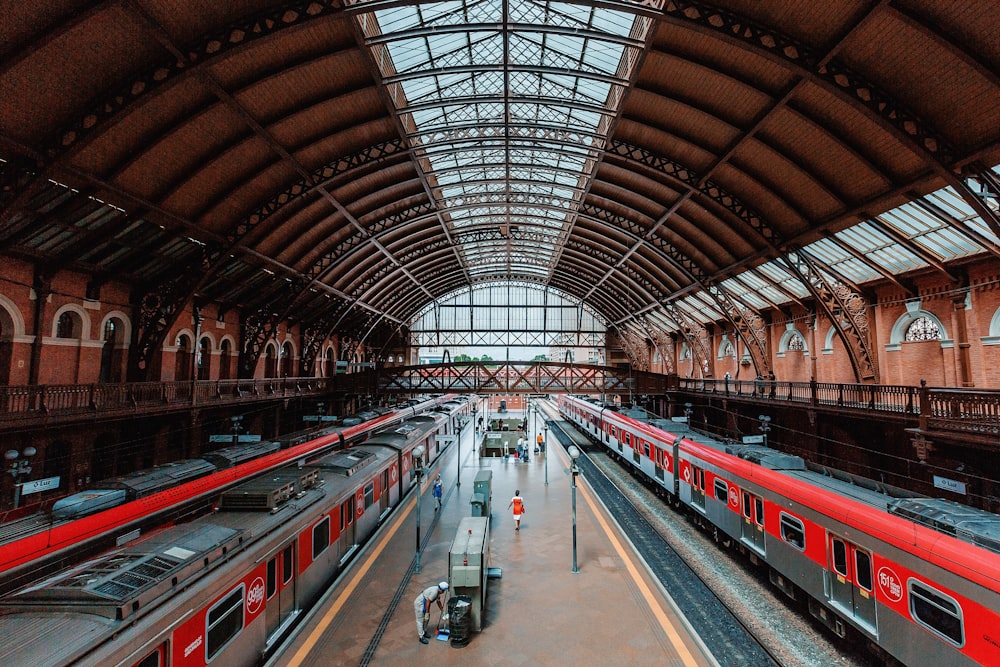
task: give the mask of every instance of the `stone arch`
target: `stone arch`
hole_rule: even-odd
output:
[[[64,313],[71,313],[76,321],[73,328],[73,334],[72,338],[78,340],[90,340],[91,336],[91,321],[89,313],[77,304],[66,304],[57,310],[53,315],[51,322],[51,337],[54,339],[58,338],[58,324],[60,319]]]
[[[6,385],[10,383],[11,373],[14,356],[14,343],[24,341],[25,337],[24,321],[18,308],[13,302],[0,294],[0,384]]]
[[[777,355],[781,356],[790,351],[797,351],[789,348],[792,341],[797,337],[801,340],[803,346],[801,351],[804,356],[808,356],[810,353],[808,346],[807,338],[793,325],[789,324],[779,340],[778,344]]]
[[[935,323],[938,327],[941,333],[941,339],[940,341],[943,346],[950,341],[945,325],[936,315],[919,307],[919,303],[912,302],[907,304],[907,312],[903,314],[897,319],[892,328],[890,334],[889,342],[886,346],[886,350],[896,350],[900,349],[900,345],[905,339],[906,332],[912,323],[921,317],[926,318]],[[911,303],[915,303],[916,307],[911,307]]]
[[[22,315],[19,309],[15,303],[7,297],[0,295],[0,340],[9,342],[26,335],[25,323]]]

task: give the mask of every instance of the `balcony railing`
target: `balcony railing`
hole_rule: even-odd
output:
[[[684,391],[708,393],[752,400],[784,402],[843,410],[918,418],[920,430],[929,433],[965,434],[981,443],[1000,445],[1000,391],[905,386],[807,382],[769,382],[765,380],[679,379],[679,388]]]
[[[38,425],[70,421],[86,416],[106,418],[182,410],[210,405],[236,404],[296,396],[325,395],[348,384],[341,378],[302,378],[239,379],[233,380],[120,383],[112,384],[14,386],[0,386],[0,425]]]

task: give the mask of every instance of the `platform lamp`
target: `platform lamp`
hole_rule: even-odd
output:
[[[577,562],[577,536],[576,503],[576,491],[577,487],[576,480],[579,470],[577,462],[581,454],[580,450],[574,445],[570,445],[567,451],[570,456],[572,461],[570,470],[572,475],[571,497],[572,517],[572,538],[573,562],[572,573],[579,573]]]
[[[461,487],[461,469],[462,465],[461,458],[461,441],[463,425],[463,418],[459,417],[457,424],[457,437],[456,441],[457,447],[457,475],[456,488]]]
[[[423,456],[425,449],[422,444],[414,449],[412,453],[414,469],[417,481],[416,522],[416,550],[414,573],[420,573],[421,569],[421,540],[420,529],[421,507],[421,497],[422,493],[421,484],[421,479],[424,471],[423,464]]]
[[[542,443],[541,448],[544,460],[544,471],[545,469],[544,478],[544,485],[548,487],[547,452],[548,428],[547,422],[544,427],[544,435]]]
[[[766,448],[768,445],[768,432],[772,429],[770,424],[772,417],[765,415],[760,415],[758,418],[760,422],[759,430],[760,430],[763,436],[763,444]]]
[[[19,507],[21,492],[21,484],[20,479],[22,475],[29,475],[32,471],[30,460],[38,451],[32,446],[26,446],[22,452],[13,449],[5,451],[5,459],[8,463],[8,467],[7,471],[14,479],[14,501],[13,506],[15,510]],[[18,460],[22,455],[24,459]]]

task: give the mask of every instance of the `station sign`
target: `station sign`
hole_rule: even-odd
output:
[[[749,435],[742,437],[742,444],[764,444],[764,435]]]
[[[21,484],[21,494],[24,495],[58,489],[60,484],[61,477],[57,476],[43,479],[28,481]]]
[[[965,495],[967,492],[965,483],[960,481],[935,475],[933,477],[933,483],[934,487],[955,493]]]
[[[221,443],[225,442],[230,443],[234,442],[234,435],[211,435],[208,442],[215,443]],[[250,435],[239,435],[235,441],[241,443],[258,442],[262,439],[260,435]]]

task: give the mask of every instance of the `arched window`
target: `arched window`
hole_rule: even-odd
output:
[[[719,356],[721,358],[731,357],[735,358],[736,354],[732,341],[728,340],[723,341],[720,347]]]
[[[803,338],[795,332],[789,339],[787,345],[787,349],[791,351],[797,351],[802,352],[805,348],[805,342]]]
[[[110,319],[105,323],[103,341],[106,343],[112,343],[116,342],[116,324],[114,319]]]
[[[334,377],[336,369],[336,361],[333,349],[328,347],[326,354],[325,371],[326,377],[330,378]]]
[[[917,317],[908,325],[904,338],[905,341],[925,341],[942,340],[941,330],[934,321],[927,317]]]
[[[61,314],[57,322],[56,337],[62,339],[69,339],[76,338],[76,318],[73,312],[67,311]]]

